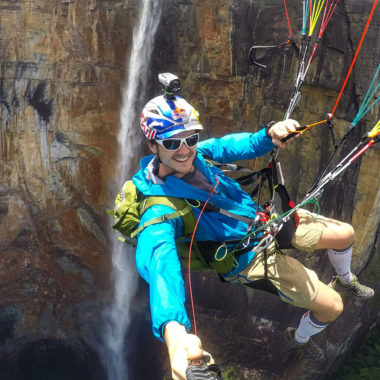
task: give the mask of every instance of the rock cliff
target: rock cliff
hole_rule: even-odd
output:
[[[125,80],[125,66],[138,14],[138,0],[2,0],[0,4],[0,218],[0,373],[16,379],[52,362],[69,378],[105,379],[105,375],[97,356],[102,313],[112,298],[111,240],[115,238],[110,229],[110,220],[105,211],[112,206],[114,184],[123,182],[123,173],[115,173],[122,85]],[[156,77],[159,72],[172,71],[182,78],[183,95],[199,110],[203,124],[207,127],[204,137],[220,136],[233,131],[257,131],[266,121],[282,119],[290,98],[297,62],[293,50],[273,54],[266,70],[249,65],[247,54],[251,45],[278,43],[288,38],[288,31],[282,1],[196,0],[162,0],[163,11],[153,54],[147,98],[159,93]],[[377,319],[380,298],[360,303],[347,300],[344,313],[318,340],[328,353],[328,360],[321,365],[293,361],[282,337],[284,327],[297,324],[301,312],[270,296],[221,283],[213,274],[194,274],[199,330],[205,345],[225,367],[231,368],[232,379],[273,378],[322,378],[339,356],[351,348]],[[357,234],[353,267],[364,282],[379,291],[380,242],[380,149],[375,147],[326,190],[321,199],[321,213],[353,223]],[[373,1],[346,0],[341,2],[320,46],[303,87],[301,100],[292,116],[302,123],[318,121],[332,109],[367,20]],[[280,155],[290,192],[295,200],[301,199],[325,164],[326,158],[333,150],[326,127],[316,127],[291,144]],[[336,133],[341,137],[356,113],[380,60],[380,8],[377,8],[356,64],[335,116]],[[153,378],[152,371],[161,379],[168,366],[165,346],[154,341],[150,334],[146,285],[141,282],[134,299],[134,332],[139,334],[129,361],[136,378]],[[316,271],[327,282],[332,273],[324,251],[309,255],[293,252],[298,258]],[[376,106],[358,126],[347,142],[343,155],[380,117]],[[288,0],[288,9],[294,35],[301,29],[302,9],[299,1]],[[151,369],[139,364],[138,358],[145,349],[157,358]],[[264,159],[249,163],[254,169],[266,164]],[[67,367],[61,363],[71,363],[72,373]]]

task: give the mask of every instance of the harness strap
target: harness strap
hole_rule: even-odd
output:
[[[147,209],[156,204],[165,205],[176,210],[172,213],[165,214],[155,218],[153,218],[146,222],[138,228],[131,234],[131,238],[134,238],[140,232],[145,228],[151,225],[174,219],[178,217],[182,217],[184,221],[185,236],[186,235],[190,234],[196,222],[195,217],[192,212],[192,208],[183,201],[179,199],[175,198],[163,197],[152,197],[152,196],[145,199],[142,211],[143,214]]]
[[[209,203],[208,204],[206,207],[206,211],[215,211],[234,219],[241,221],[247,224],[249,224],[252,222],[252,218],[248,218],[221,208],[215,206]]]
[[[268,279],[268,265],[267,258],[268,260],[267,248],[265,248],[264,251],[263,255],[264,257],[264,278],[267,279]]]

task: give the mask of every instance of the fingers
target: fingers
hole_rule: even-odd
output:
[[[211,355],[203,350],[201,341],[197,335],[187,333],[185,327],[174,321],[167,323],[164,330],[164,335],[166,343],[167,344],[172,372],[172,378],[175,380],[185,380],[186,376],[185,374],[189,361],[205,361],[212,364],[215,363]]]
[[[288,119],[283,122],[286,123],[286,127],[289,132],[293,132],[297,131],[298,128],[300,128],[300,123],[299,125],[298,121],[292,119]]]
[[[187,334],[185,340],[184,345],[187,355],[188,360],[192,360],[201,359],[204,355],[204,350],[202,349],[202,345],[200,339],[195,335],[191,334]]]
[[[282,148],[286,145],[281,140],[285,138],[292,133],[298,132],[297,131],[297,129],[300,128],[300,124],[295,120],[291,119],[286,119],[288,120],[281,121],[275,124],[270,128],[269,135],[271,136],[273,144],[281,148]]]
[[[190,360],[194,361],[202,359],[204,355],[204,352],[201,341],[196,335],[186,333],[184,329],[178,328],[178,324],[171,322],[166,325],[165,332],[166,342],[168,346],[170,359],[172,370],[172,376],[174,380],[184,380],[186,369]]]
[[[299,127],[300,129],[300,125],[296,120],[290,119],[288,119],[277,123],[278,125],[277,133],[278,132],[281,136],[279,137],[283,138],[290,134],[291,133],[296,132]],[[276,125],[277,124],[273,125],[276,126]]]
[[[203,356],[205,361],[206,361],[207,364],[215,364],[215,360],[213,358],[211,354],[204,350],[203,352],[204,352]]]

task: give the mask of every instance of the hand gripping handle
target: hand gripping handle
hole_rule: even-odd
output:
[[[297,127],[296,130],[298,132],[293,132],[291,133],[287,136],[281,139],[281,142],[285,142],[287,141],[301,132],[307,130],[305,129],[309,129],[305,126],[299,126],[301,127]]]

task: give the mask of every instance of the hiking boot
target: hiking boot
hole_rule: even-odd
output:
[[[296,328],[288,327],[285,331],[284,335],[287,340],[291,346],[297,348],[301,356],[305,358],[318,361],[322,361],[325,357],[323,350],[319,346],[315,344],[311,338],[310,338],[308,342],[303,344],[297,342],[295,338],[296,332]]]
[[[338,276],[334,276],[330,283],[328,285],[341,294],[346,293],[352,294],[354,297],[362,299],[368,299],[374,296],[374,290],[371,288],[364,285],[360,284],[356,276],[353,274],[353,281],[348,284],[343,283]]]

